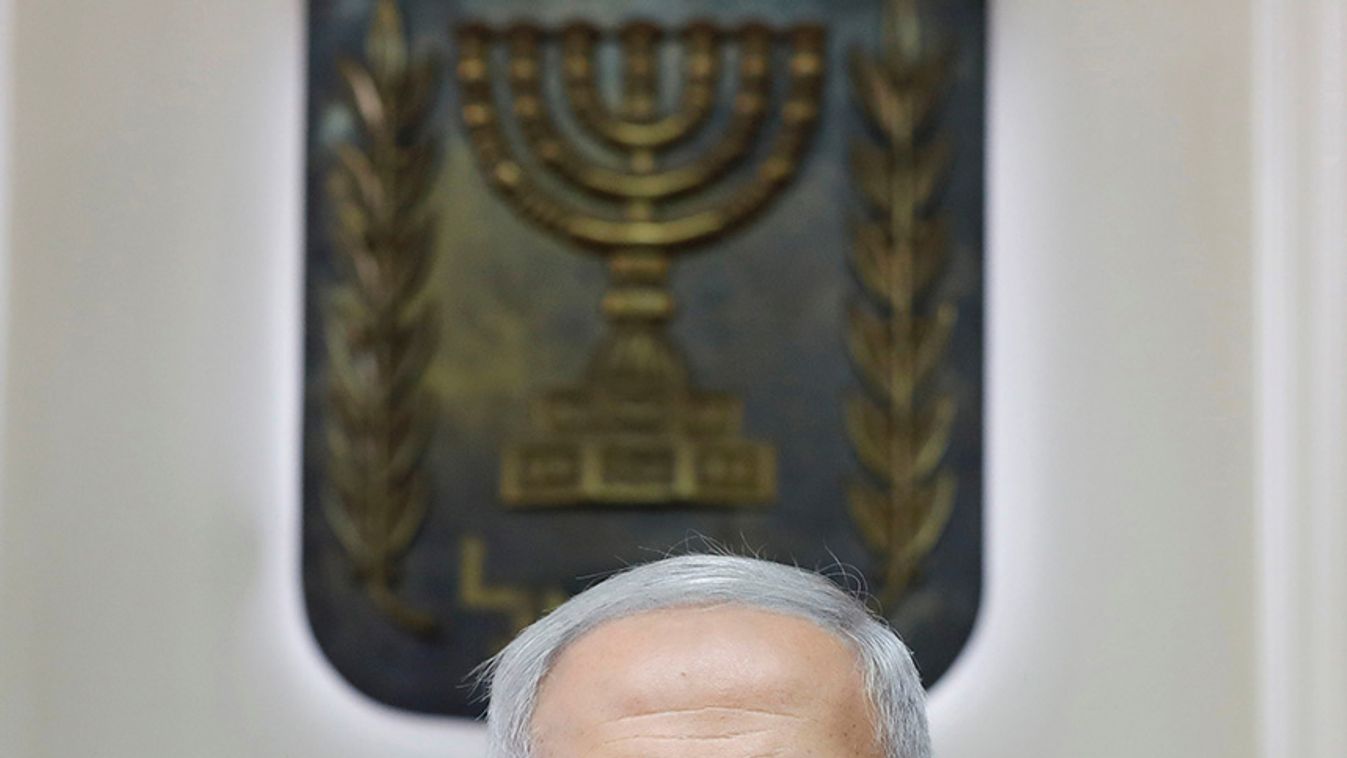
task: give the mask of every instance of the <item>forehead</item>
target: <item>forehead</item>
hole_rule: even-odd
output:
[[[808,620],[737,606],[716,606],[651,612],[603,624],[564,650],[544,682],[533,723],[541,754],[547,758],[683,758],[769,755],[827,758],[870,756],[874,733],[855,656],[848,645]]]

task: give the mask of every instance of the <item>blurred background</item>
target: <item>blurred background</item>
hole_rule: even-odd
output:
[[[969,645],[931,694],[939,757],[1335,758],[1347,753],[1347,568],[1344,463],[1347,458],[1347,161],[1347,10],[1337,0],[1005,1],[989,3],[985,573],[981,611]],[[480,756],[480,729],[472,723],[393,712],[351,689],[317,650],[304,610],[300,564],[306,17],[302,1],[215,3],[192,0],[0,0],[0,755],[33,758],[165,756]]]

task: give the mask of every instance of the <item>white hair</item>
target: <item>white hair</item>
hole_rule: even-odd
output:
[[[734,604],[807,619],[846,642],[856,655],[877,732],[876,738],[886,758],[931,758],[923,687],[908,649],[886,623],[869,612],[864,603],[828,579],[810,571],[763,560],[721,555],[689,555],[659,560],[626,570],[579,594],[524,631],[499,654],[482,667],[482,677],[489,687],[489,758],[532,758],[532,720],[542,682],[559,655],[572,643],[602,623],[646,612],[682,607]]]

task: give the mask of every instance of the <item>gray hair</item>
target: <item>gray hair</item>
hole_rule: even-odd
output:
[[[877,739],[887,758],[931,758],[924,691],[909,651],[887,624],[870,613],[863,603],[828,579],[810,571],[757,559],[720,555],[690,555],[659,560],[624,571],[584,591],[524,631],[497,656],[483,665],[482,680],[489,683],[490,702],[488,710],[489,758],[532,758],[532,720],[542,682],[563,649],[602,623],[650,611],[720,604],[735,604],[807,619],[849,644],[857,656],[878,734]]]

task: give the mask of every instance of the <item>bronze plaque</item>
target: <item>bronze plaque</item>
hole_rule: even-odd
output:
[[[312,0],[311,33],[303,577],[313,633],[337,670],[368,696],[398,708],[464,717],[480,713],[466,677],[516,631],[607,572],[672,551],[721,547],[826,570],[843,583],[860,581],[913,648],[928,685],[942,676],[965,643],[977,612],[981,583],[984,4],[979,0],[693,0],[676,4],[646,0]]]

